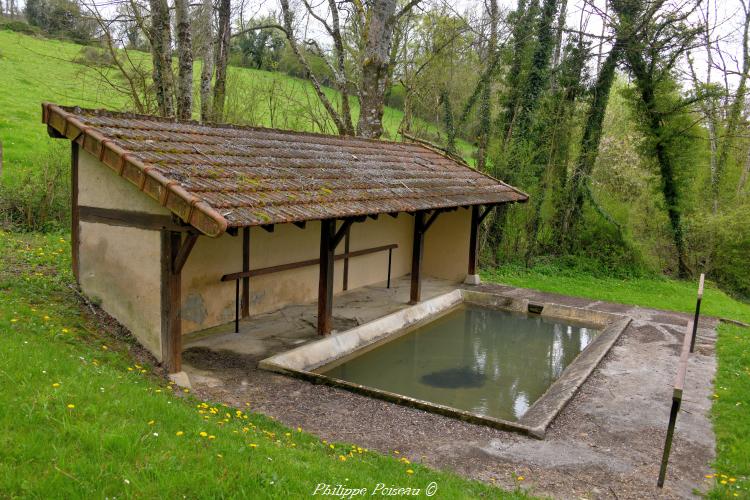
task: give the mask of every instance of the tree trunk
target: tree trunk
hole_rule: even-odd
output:
[[[516,117],[517,129],[516,134],[522,138],[529,130],[534,112],[539,102],[539,97],[547,86],[550,78],[550,69],[551,58],[554,48],[553,26],[557,9],[558,0],[544,0],[541,13],[536,32],[537,36],[537,43],[531,61],[531,65],[528,78],[522,90],[519,105],[518,116]]]
[[[191,27],[188,0],[175,0],[175,7],[177,30],[177,41],[179,68],[177,92],[178,99],[177,104],[177,118],[188,120],[192,117],[193,97],[192,87],[193,77],[193,59],[191,35]]]
[[[339,131],[341,135],[355,135],[355,132],[350,108],[348,83],[346,75],[345,56],[346,56],[344,44],[340,26],[338,8],[335,0],[329,0],[329,7],[332,17],[332,36],[334,41],[335,55],[337,65],[335,75],[337,88],[340,93],[341,104],[340,107],[341,119],[345,129]]]
[[[490,33],[488,41],[487,54],[486,53],[488,67],[486,71],[486,76],[481,83],[482,85],[482,92],[480,97],[479,114],[479,128],[477,154],[477,169],[482,172],[486,171],[486,164],[491,128],[491,82],[498,50],[497,44],[498,40],[499,9],[497,0],[490,0],[489,5]]]
[[[220,0],[218,12],[218,28],[216,50],[215,68],[216,76],[214,86],[212,120],[217,121],[222,121],[224,117],[224,109],[226,94],[226,86],[227,70],[230,52],[231,34],[231,4],[230,0]]]
[[[503,125],[503,147],[507,144],[510,138],[518,109],[518,101],[523,80],[522,72],[525,53],[531,39],[529,34],[531,30],[535,13],[538,7],[538,0],[531,0],[527,5],[526,0],[519,0],[517,9],[514,15],[513,44],[513,58],[507,76],[506,84],[508,89],[505,108],[505,117]]]
[[[211,82],[213,74],[214,64],[213,0],[203,0],[200,17],[201,22],[202,44],[201,48],[202,64],[200,79],[200,91],[201,121],[211,121]]]
[[[174,105],[173,101],[174,91],[171,51],[171,31],[169,7],[166,0],[150,0],[151,16],[151,29],[149,34],[150,38],[153,64],[153,78],[159,114],[168,117],[174,116]]]
[[[727,117],[727,122],[724,133],[724,137],[720,145],[715,175],[712,179],[712,186],[717,211],[722,177],[729,161],[730,152],[733,148],[742,119],[746,103],[748,73],[750,73],[750,47],[748,46],[750,33],[750,10],[746,10],[745,15],[742,40],[743,47],[742,52],[742,70],[734,99],[731,104]]]
[[[379,138],[383,133],[382,120],[384,109],[385,88],[389,71],[390,58],[389,58],[395,20],[396,0],[373,0],[368,13],[365,47],[362,57],[360,92],[360,113],[357,128],[358,135],[371,138]]]
[[[595,164],[601,139],[603,123],[611,88],[615,80],[617,63],[622,51],[620,42],[616,41],[609,54],[602,65],[592,92],[592,100],[587,114],[577,162],[574,167],[568,182],[567,191],[567,203],[565,208],[561,235],[565,238],[579,222],[589,180]]]

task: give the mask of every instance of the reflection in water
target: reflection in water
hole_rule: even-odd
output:
[[[328,376],[493,417],[518,420],[563,371],[568,364],[593,340],[598,331],[587,328],[568,325],[537,316],[531,316],[465,305],[431,323],[375,349],[324,372]]]

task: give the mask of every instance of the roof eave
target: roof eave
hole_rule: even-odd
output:
[[[228,220],[207,203],[184,189],[175,181],[168,180],[157,171],[153,165],[148,165],[128,153],[106,139],[98,132],[84,125],[76,118],[58,106],[44,102],[42,106],[43,115],[42,120],[47,126],[51,136],[57,138],[66,138],[77,143],[86,151],[96,157],[120,176],[126,179],[147,195],[207,236],[217,237],[227,231]]]

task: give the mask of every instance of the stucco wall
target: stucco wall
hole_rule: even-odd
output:
[[[471,211],[466,209],[458,209],[457,211],[442,213],[428,230],[425,236],[425,244],[423,260],[423,270],[424,275],[455,281],[462,281],[466,278],[468,267],[468,258],[470,231]]]
[[[218,239],[204,238],[199,239],[183,271],[183,332],[187,333],[231,321],[235,313],[235,282],[219,282],[222,275],[242,270],[242,257],[241,238],[224,235]],[[251,229],[250,266],[253,269],[319,258],[320,222],[309,222],[304,230],[290,224],[277,225],[273,234],[257,227]],[[250,315],[276,310],[288,304],[316,301],[319,275],[317,265],[257,277],[250,280]],[[392,278],[410,273],[410,267],[413,218],[403,213],[397,219],[384,215],[375,220],[354,224],[351,230],[350,251],[395,243],[400,246],[393,253]],[[387,276],[387,252],[351,258],[349,268],[349,289],[384,281]],[[343,259],[335,262],[334,281],[334,293],[342,291]],[[344,253],[343,240],[335,253]]]
[[[160,301],[160,232],[94,223],[80,222],[79,264],[81,288],[87,295],[127,328],[153,353],[160,359],[161,330]],[[135,210],[163,214],[169,212],[152,200],[85,151],[80,150],[79,161],[79,204],[105,208]]]

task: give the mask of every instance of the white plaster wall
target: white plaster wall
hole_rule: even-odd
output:
[[[81,289],[88,296],[133,333],[157,358],[161,359],[161,335],[160,232],[94,223],[80,222],[79,264]],[[79,158],[79,205],[165,214],[170,213],[88,153],[80,149]]]
[[[120,177],[110,168],[102,163],[96,158],[81,148],[79,148],[79,191],[78,195],[79,205],[85,205],[103,208],[127,210],[166,215],[171,215],[170,211],[142,192],[133,184],[127,180]]]
[[[458,209],[457,211],[441,213],[425,235],[425,245],[423,259],[423,275],[459,282],[466,278],[469,259],[468,255],[470,234],[471,210],[465,209]]]
[[[157,358],[161,359],[161,307],[160,258],[160,232],[82,222],[80,226],[80,247],[79,259],[81,287],[85,294],[133,333]]]

